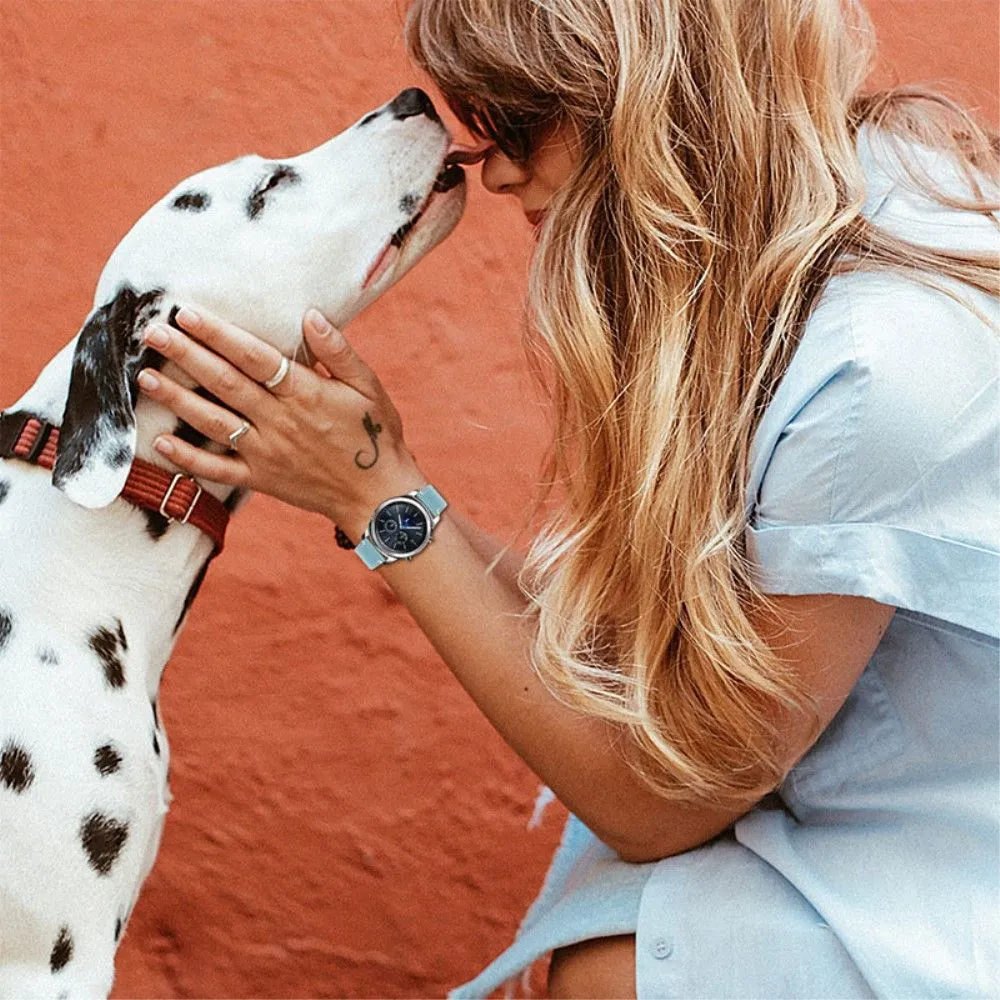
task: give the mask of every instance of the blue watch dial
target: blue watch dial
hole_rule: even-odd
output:
[[[393,554],[406,555],[415,552],[427,538],[430,527],[425,513],[415,502],[399,499],[390,503],[380,510],[374,520],[374,534],[380,546]]]

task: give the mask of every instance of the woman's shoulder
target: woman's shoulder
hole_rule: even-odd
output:
[[[997,498],[995,470],[1000,462],[1000,301],[956,282],[949,286],[961,300],[973,300],[983,318],[941,290],[926,287],[909,275],[889,271],[852,273],[833,278],[807,322],[795,354],[762,417],[753,442],[747,500],[756,517],[774,523],[880,523],[952,537],[967,544],[994,549],[1000,546],[993,513]]]
[[[923,180],[951,198],[970,200],[985,198],[1000,200],[1000,188],[984,174],[978,173],[979,191],[974,189],[967,174],[948,152],[926,146],[915,140],[864,124],[859,129],[856,140],[857,157],[866,181],[866,196],[861,213],[878,227],[904,239],[936,248],[996,253],[1000,236],[1000,213],[976,213],[943,204],[928,194],[917,181]]]
[[[789,370],[823,364],[850,365],[874,378],[908,377],[907,382],[932,375],[944,390],[951,375],[959,380],[955,390],[970,390],[996,377],[1000,346],[1000,299],[950,277],[932,272],[912,272],[887,269],[876,271],[861,271],[833,276],[805,325]]]
[[[995,514],[1000,499],[996,471],[1000,464],[1000,306],[997,297],[940,274],[884,267],[837,274],[827,282],[802,330],[790,362],[767,405],[754,436],[746,498],[748,515],[747,548],[766,592],[854,594],[942,619],[996,636],[995,593],[1000,574],[1000,529]],[[886,220],[909,240],[921,225],[929,243],[971,248],[981,235],[968,235],[975,213],[943,210],[893,181],[880,183],[873,173],[867,208],[877,225]],[[993,234],[991,249],[997,249],[996,227],[987,221]]]
[[[865,269],[836,274],[827,281],[800,333],[799,341],[774,400],[789,418],[805,399],[838,378],[869,376],[890,388],[895,385],[914,394],[935,387],[939,395],[972,392],[997,372],[1000,335],[1000,299],[939,273],[866,265]],[[1000,255],[1000,213],[983,214],[950,208],[933,200],[915,186],[900,161],[906,157],[952,197],[973,196],[959,168],[943,153],[862,125],[856,145],[868,188],[862,213],[876,226],[911,242],[939,248]],[[921,386],[921,373],[934,379],[934,387]],[[830,402],[836,405],[835,392],[826,393]]]
[[[788,369],[754,435],[746,499],[749,518],[747,547],[767,592],[853,594],[943,619],[996,637],[995,592],[1000,576],[1000,527],[995,516],[1000,500],[996,470],[1000,465],[1000,340],[998,332],[947,295],[896,274],[860,273],[837,277],[811,319]],[[980,302],[998,320],[997,302],[982,294]]]
[[[939,275],[928,276],[940,287],[929,287],[914,274],[886,270],[853,272],[832,277],[803,328],[796,350],[762,418],[759,434],[774,441],[793,422],[813,428],[822,421],[866,423],[872,428],[892,423],[897,445],[907,427],[929,446],[933,439],[944,446],[941,436],[951,422],[978,396],[982,406],[990,402],[990,386],[996,390],[1000,359],[1000,300],[967,285]]]

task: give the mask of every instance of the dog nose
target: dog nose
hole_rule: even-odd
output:
[[[435,121],[441,121],[429,96],[420,88],[412,87],[401,92],[389,103],[389,109],[397,120],[400,120],[419,115],[424,115]]]

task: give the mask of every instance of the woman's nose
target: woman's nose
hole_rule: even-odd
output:
[[[515,193],[517,187],[526,183],[530,178],[530,172],[526,165],[513,161],[502,153],[497,147],[493,146],[486,154],[481,173],[482,182],[488,191],[495,194]]]

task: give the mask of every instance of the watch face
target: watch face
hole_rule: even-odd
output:
[[[391,554],[405,556],[414,553],[423,546],[428,537],[429,526],[426,514],[416,503],[408,500],[398,499],[390,502],[378,511],[374,520],[374,535],[379,545]]]

